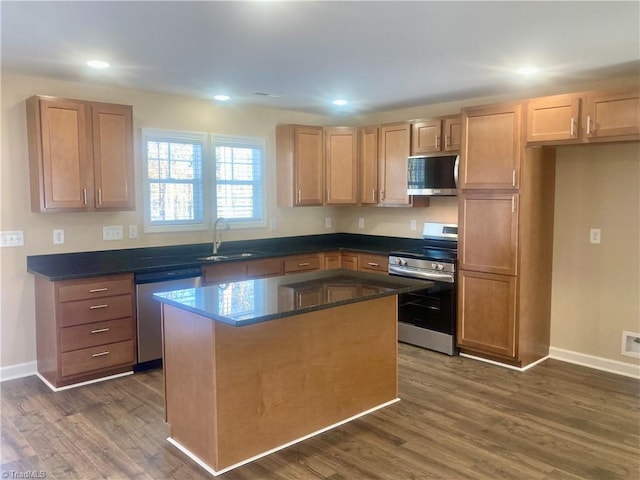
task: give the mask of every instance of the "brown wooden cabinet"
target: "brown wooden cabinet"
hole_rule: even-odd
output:
[[[354,127],[334,127],[324,129],[325,147],[325,161],[326,205],[356,205],[358,201],[358,129]]]
[[[359,253],[358,256],[359,270],[374,273],[378,273],[387,274],[388,270],[388,256],[384,255],[371,254],[365,253]]]
[[[320,258],[319,254],[315,253],[313,254],[295,255],[287,257],[284,257],[284,275],[289,274],[306,272],[320,269]]]
[[[457,151],[460,149],[461,139],[461,119],[459,115],[417,121],[412,124],[412,138],[411,155],[416,155],[431,154],[440,152]]]
[[[109,104],[51,97],[35,96],[26,101],[31,187],[31,209],[35,212],[106,210],[130,210],[135,209],[132,106]]]
[[[358,254],[350,252],[343,251],[341,257],[341,268],[352,270],[359,270],[359,258]]]
[[[460,219],[458,234],[459,243],[463,246],[459,250],[459,268],[481,272],[500,273],[510,275],[517,275],[518,229],[518,193],[492,193],[472,191],[466,191],[461,194],[459,199]]]
[[[289,207],[323,205],[323,151],[324,147],[322,127],[298,125],[277,125],[276,130],[277,206]]]
[[[531,145],[562,145],[569,144],[626,141],[640,140],[640,89],[634,87],[607,91],[584,92],[530,99],[527,103],[527,143]]]
[[[382,125],[379,131],[379,186],[380,195],[379,202],[383,205],[411,205],[411,200],[407,193],[408,178],[407,159],[410,154],[411,126],[407,122],[402,124]]]
[[[54,282],[40,276],[35,276],[36,318],[36,334],[38,373],[55,388],[131,371],[135,360],[135,311],[133,291],[133,275],[127,274]]]
[[[479,351],[508,358],[516,358],[516,277],[461,270],[458,277],[458,289],[459,301],[458,314],[464,321],[459,322],[458,333],[458,344]]]
[[[244,261],[222,262],[221,263],[205,265],[203,268],[203,283],[217,283],[237,281],[254,278],[264,278],[268,277],[279,276],[283,274],[283,261],[281,257],[271,258]]]
[[[460,267],[458,293],[457,343],[462,352],[522,367],[548,355],[550,334],[551,276],[553,240],[555,149],[524,148],[521,136],[522,129],[519,104],[504,104],[463,110],[463,142],[461,158],[461,169],[464,178],[459,196],[458,246]]]
[[[342,255],[340,251],[326,252],[321,253],[321,259],[322,269],[324,270],[337,269],[341,268],[342,261],[341,260]]]
[[[520,180],[519,175],[522,151],[522,141],[521,137],[522,125],[522,107],[520,103],[513,103],[462,109],[462,121],[463,129],[459,175],[459,189],[514,189],[519,187]]]
[[[585,95],[585,103],[583,120],[585,140],[588,143],[604,141],[633,141],[640,140],[640,87],[635,87],[612,91],[592,92]]]
[[[376,205],[379,200],[378,168],[379,164],[379,127],[375,126],[368,126],[360,129],[359,134],[359,150],[358,154],[359,162],[359,202],[363,205]]]

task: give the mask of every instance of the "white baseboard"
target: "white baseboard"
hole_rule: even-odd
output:
[[[465,353],[458,354],[462,357],[468,358],[479,361],[505,368],[515,370],[520,372],[524,372],[533,367],[545,361],[549,356],[544,357],[523,367],[517,367],[507,364],[480,357]]]
[[[640,379],[640,366],[577,352],[567,350],[555,347],[550,347],[549,352],[550,358],[559,360],[595,369],[629,377]]]
[[[21,378],[37,374],[37,362],[35,361],[20,364],[5,366],[7,367],[0,367],[0,382]]]

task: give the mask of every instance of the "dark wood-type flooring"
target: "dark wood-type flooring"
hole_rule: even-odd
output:
[[[401,402],[217,477],[224,480],[261,479],[547,479],[640,479],[640,381],[558,361],[550,360],[523,373],[464,358],[446,356],[400,343],[399,369]],[[97,478],[131,479],[196,479],[212,477],[166,441],[170,429],[163,421],[163,395],[162,370],[156,370],[53,394],[36,376],[2,383],[2,446],[1,460],[2,478],[92,479]]]

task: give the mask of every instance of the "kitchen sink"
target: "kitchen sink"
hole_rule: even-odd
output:
[[[243,252],[241,253],[218,254],[204,257],[198,257],[199,260],[208,261],[215,261],[235,259],[242,258],[249,258],[257,254],[253,252]]]

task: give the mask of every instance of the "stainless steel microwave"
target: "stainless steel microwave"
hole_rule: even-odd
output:
[[[458,167],[459,163],[459,155],[441,155],[439,156],[412,156],[408,157],[408,195],[439,196],[457,196]]]

